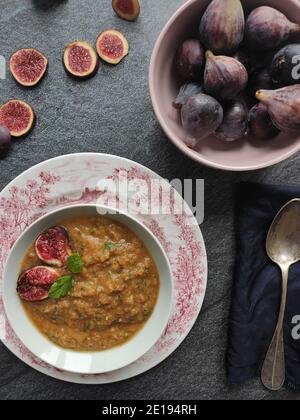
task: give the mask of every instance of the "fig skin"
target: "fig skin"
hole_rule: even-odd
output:
[[[281,49],[274,57],[271,67],[271,73],[272,79],[276,87],[282,87],[286,86],[300,83],[300,44],[290,44]]]
[[[53,268],[41,266],[37,266],[30,269],[22,273],[19,277],[17,284],[17,292],[20,298],[25,301],[33,302],[42,301],[48,298],[50,288],[59,278],[59,272]]]
[[[11,146],[11,136],[9,131],[7,127],[3,126],[0,126],[0,158],[2,158],[7,155],[8,152]]]
[[[204,70],[205,58],[205,51],[201,44],[199,40],[194,39],[190,39],[183,42],[179,48],[177,52],[175,61],[177,70],[179,75],[186,81],[199,81],[203,75]]]
[[[267,107],[262,103],[258,103],[250,110],[249,115],[249,128],[251,132],[256,138],[264,140],[268,140],[273,138],[277,136],[281,132],[277,128],[273,123],[268,111]]]
[[[33,87],[37,85],[42,79],[45,75],[48,68],[48,60],[44,54],[37,50],[32,48],[17,50],[11,57],[9,63],[9,67],[12,74],[14,78],[18,83],[24,87]]]
[[[130,21],[135,21],[138,17],[140,14],[140,5],[139,0],[112,0],[112,5],[113,9],[118,16],[125,20]]]
[[[67,231],[64,227],[60,226],[54,226],[41,233],[35,242],[35,250],[37,255],[39,259],[48,265],[56,267],[65,267],[68,258],[72,253],[69,236]]]
[[[235,99],[239,93],[245,90],[248,82],[248,74],[246,68],[238,61],[232,57],[220,56],[215,56],[210,50],[206,54],[207,61],[204,75],[204,88],[206,93],[221,100],[226,100]]]
[[[263,51],[275,48],[279,46],[284,42],[288,41],[290,37],[300,33],[300,25],[292,22],[282,13],[272,7],[262,6],[254,10],[249,16],[246,23],[245,36],[247,48]]]
[[[211,50],[216,54],[234,54],[238,49],[244,38],[245,20],[244,12],[240,0],[213,0],[206,10],[201,20],[199,30],[201,40],[207,49]]]
[[[174,108],[179,109],[181,109],[184,104],[191,97],[200,93],[204,93],[204,89],[202,85],[197,83],[189,83],[182,85],[174,102],[173,103]]]
[[[128,42],[124,35],[118,31],[114,30],[106,30],[99,35],[97,41],[97,52],[101,59],[110,64],[115,65],[119,64],[129,53],[129,47]]]
[[[27,136],[30,133],[34,126],[36,121],[36,116],[31,106],[28,104],[26,102],[14,99],[7,102],[0,107],[0,125],[4,126],[8,128],[12,137],[19,138]],[[19,127],[22,125],[22,128]]]
[[[238,140],[242,138],[246,135],[248,126],[248,110],[242,102],[234,101],[227,105],[224,109],[224,118],[222,123],[218,129],[215,134],[219,139],[225,141],[229,141],[229,142]]]
[[[276,127],[280,130],[286,132],[300,131],[300,85],[294,85],[275,90],[261,90],[256,93],[256,98],[266,105],[271,118]]]
[[[99,60],[96,52],[92,46],[88,43],[84,41],[78,40],[68,45],[65,49],[63,57],[63,61],[64,67],[67,73],[73,77],[77,79],[81,79],[83,80],[88,79],[92,77],[97,73],[99,66]],[[72,68],[72,64],[70,62],[70,55],[72,51],[76,51],[76,49],[81,49],[83,54],[85,50],[89,55],[91,60],[90,67],[84,70],[78,71]],[[81,63],[77,62],[78,66]],[[84,66],[84,59],[83,64]]]
[[[181,113],[182,124],[185,131],[190,138],[186,142],[189,147],[196,147],[198,142],[216,131],[223,121],[223,109],[220,103],[216,99],[204,94],[198,94],[188,99],[186,103],[182,106]]]

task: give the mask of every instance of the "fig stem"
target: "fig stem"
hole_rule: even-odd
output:
[[[263,102],[267,102],[269,99],[268,91],[264,90],[260,90],[256,92],[256,98],[261,101]]]

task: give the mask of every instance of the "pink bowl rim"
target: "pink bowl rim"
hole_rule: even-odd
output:
[[[149,76],[149,85],[151,100],[155,114],[163,130],[167,136],[178,149],[193,160],[204,165],[218,169],[235,172],[252,171],[266,168],[284,161],[295,154],[300,150],[300,142],[279,157],[271,159],[263,163],[249,166],[233,166],[217,163],[204,157],[199,153],[191,149],[187,146],[184,143],[169,127],[159,110],[158,102],[155,90],[154,76],[157,56],[161,43],[172,25],[179,16],[184,11],[200,0],[187,0],[170,18],[162,30],[155,44],[150,61]],[[297,0],[284,0],[294,5],[300,9],[300,2]]]

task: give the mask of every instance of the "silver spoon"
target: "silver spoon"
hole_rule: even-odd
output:
[[[285,380],[285,354],[284,347],[283,328],[287,297],[289,267],[300,260],[300,199],[294,199],[286,204],[279,212],[275,218],[269,231],[266,243],[266,249],[269,256],[280,268],[282,272],[282,294],[280,312],[276,329],[262,369],[261,379],[265,387],[271,390],[276,391],[280,390],[284,384]]]

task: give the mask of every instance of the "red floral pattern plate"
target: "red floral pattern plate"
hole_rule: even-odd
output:
[[[169,256],[175,281],[175,292],[173,312],[166,330],[155,346],[145,355],[133,364],[114,372],[96,375],[81,375],[60,371],[36,358],[18,339],[11,328],[6,318],[3,307],[2,292],[0,292],[0,337],[5,346],[21,360],[40,372],[58,379],[75,383],[92,384],[99,384],[115,382],[133,377],[146,371],[157,365],[175,351],[193,327],[203,304],[207,282],[207,259],[204,241],[199,227],[190,210],[179,194],[174,193],[174,204],[185,209],[182,215],[138,215],[139,219],[148,226],[161,242]],[[63,156],[49,160],[33,167],[19,176],[0,193],[0,282],[7,257],[11,248],[21,233],[35,220],[48,212],[67,205],[82,203],[95,203],[103,194],[99,182],[104,179],[122,182],[122,177],[137,184],[141,181],[149,186],[153,180],[162,180],[158,175],[137,163],[115,156],[88,153]],[[146,198],[141,195],[133,197],[141,203]],[[162,204],[162,194],[159,193],[156,198]],[[123,197],[117,196],[117,200],[122,202]],[[108,191],[111,196],[116,192]]]

